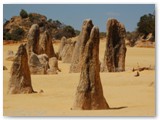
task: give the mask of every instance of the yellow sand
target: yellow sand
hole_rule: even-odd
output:
[[[45,93],[11,95],[7,94],[8,83],[10,76],[10,69],[13,62],[5,60],[6,56],[8,50],[12,50],[15,52],[17,51],[19,44],[15,44],[11,45],[4,45],[4,54],[3,56],[4,64],[9,70],[3,71],[4,77],[3,82],[4,80],[4,103],[3,107],[5,116],[155,116],[155,85],[149,85],[155,81],[155,70],[145,71],[140,72],[140,77],[134,77],[135,73],[131,71],[133,67],[137,67],[137,62],[142,68],[143,66],[147,67],[150,65],[155,66],[155,48],[127,48],[126,65],[126,71],[117,73],[100,73],[102,85],[103,85],[103,89],[104,95],[109,105],[113,109],[107,110],[90,110],[92,111],[86,110],[85,111],[79,110],[71,110],[72,105],[74,100],[76,89],[79,81],[80,75],[79,73],[74,73],[70,74],[69,71],[70,64],[65,64],[59,61],[59,66],[62,71],[56,75],[31,75],[32,81],[32,85],[34,90],[39,92],[42,89]],[[105,45],[105,41],[102,40],[100,44],[100,60],[102,61],[104,55]],[[57,51],[59,44],[54,44],[55,51]]]

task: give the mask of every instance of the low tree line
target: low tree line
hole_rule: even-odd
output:
[[[41,15],[34,15],[31,13],[28,14],[24,9],[22,9],[19,14],[23,20],[24,19],[29,18],[30,22],[39,24],[40,27],[46,29],[48,29],[52,34],[53,32],[51,31],[54,31],[53,37],[56,39],[60,39],[64,36],[67,38],[77,36],[75,35],[79,35],[80,31],[76,30],[71,26],[70,25],[66,25],[58,20],[55,20],[49,19],[46,21],[40,21],[40,19]],[[134,43],[138,40],[140,36],[144,36],[144,40],[150,32],[151,33],[153,34],[153,42],[155,38],[155,15],[154,13],[152,14],[146,14],[140,17],[140,19],[138,23],[137,24],[137,28],[135,31],[131,32],[127,32],[127,39],[131,42],[131,46],[134,46]],[[25,32],[23,29],[24,28],[17,27],[11,32],[10,33],[7,29],[3,29],[3,39],[6,40],[11,40],[9,39],[16,40],[20,40],[24,38]],[[106,33],[102,32],[100,33],[100,37],[105,37],[106,35]],[[5,25],[9,23],[9,22],[7,19],[6,22],[3,24]]]
[[[153,13],[154,14],[148,13],[150,14],[146,14],[142,16],[141,15],[139,22],[137,23],[137,27],[135,31],[131,32],[127,32],[126,38],[130,41],[130,46],[134,46],[137,40],[141,39],[139,38],[146,39],[146,38],[151,32],[152,36],[152,39],[150,40],[154,42],[155,40],[155,14]]]

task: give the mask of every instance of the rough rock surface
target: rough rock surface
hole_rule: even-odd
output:
[[[76,96],[73,107],[72,109],[91,110],[105,109],[109,109],[109,106],[106,101],[103,95],[103,91],[102,86],[100,79],[100,73],[99,75],[100,70],[99,63],[99,30],[97,27],[93,27],[91,33],[89,37],[89,39],[87,39],[83,45],[84,49],[83,51],[84,53],[82,57],[82,64],[80,78],[79,84],[77,88]]]
[[[30,72],[28,64],[28,58],[26,50],[25,45],[21,44],[19,47],[16,55],[11,68],[11,77],[9,81],[9,88],[8,93],[11,94],[30,93],[34,93],[34,91],[32,87],[31,80]]]
[[[67,41],[66,37],[62,37],[61,41],[58,52],[58,59],[61,60],[62,60],[62,52],[64,47],[66,43],[66,39]]]
[[[39,41],[39,47],[38,54],[46,54],[49,58],[54,57],[56,56],[54,50],[52,43],[52,41],[49,36],[49,34],[46,30],[42,35]]]
[[[81,60],[84,52],[84,48],[86,43],[88,40],[89,39],[91,30],[93,26],[92,20],[88,19],[85,19],[83,23],[81,32],[77,41],[73,52],[71,64],[70,69],[70,73],[75,73],[80,72],[81,68],[80,65],[81,67]]]
[[[47,55],[46,54],[42,54],[37,56],[41,64],[45,67],[47,68],[45,68],[46,70],[49,69],[49,59]]]
[[[31,74],[46,74],[47,72],[48,67],[48,63],[46,59],[46,62],[42,61],[45,60],[44,56],[41,55],[41,60],[40,58],[39,60],[40,56],[38,58],[38,55],[32,52],[30,58],[29,62],[29,66]]]
[[[49,59],[49,65],[50,69],[47,70],[47,74],[58,74],[58,71],[61,71],[58,66],[58,61],[56,57],[53,57]]]
[[[101,67],[101,71],[116,72],[125,71],[125,65],[126,49],[127,51],[126,47],[125,42],[126,31],[124,25],[119,22],[115,19],[109,19],[107,23],[107,32],[106,45],[106,49],[105,51],[103,63]]]
[[[43,63],[41,64],[48,62],[49,60],[48,56],[45,54],[40,54],[42,55],[38,55],[38,60],[39,58],[40,63]]]
[[[37,54],[38,54],[39,48],[39,37],[40,33],[39,26],[37,24],[33,24],[30,29],[27,37],[28,41],[27,42],[27,48],[28,58],[29,60],[32,52],[33,52]]]
[[[61,55],[62,62],[65,63],[71,63],[73,53],[75,46],[76,41],[72,41],[71,39],[68,39],[66,42],[65,46],[64,46],[62,51],[60,55]]]

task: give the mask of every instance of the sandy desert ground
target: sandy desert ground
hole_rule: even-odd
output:
[[[151,84],[153,81],[155,83],[155,70],[145,71],[140,72],[140,77],[134,77],[135,73],[132,72],[132,68],[137,66],[137,62],[141,67],[147,67],[150,65],[155,66],[155,48],[135,48],[137,47],[132,48],[128,47],[127,49],[126,62],[126,72],[110,73],[100,73],[102,85],[103,85],[103,89],[104,95],[111,109],[107,110],[90,110],[92,111],[86,110],[85,111],[79,110],[71,110],[72,105],[74,100],[76,89],[79,81],[80,75],[79,73],[69,73],[70,64],[65,64],[59,61],[59,66],[62,71],[58,73],[58,75],[31,75],[32,81],[32,85],[35,91],[39,91],[42,89],[45,93],[27,94],[21,94],[13,95],[7,94],[8,83],[10,76],[10,70],[12,63],[11,61],[7,61],[5,60],[8,50],[12,50],[16,53],[19,44],[14,44],[10,45],[3,45],[4,53],[3,57],[4,65],[9,69],[4,71],[3,72],[3,78],[4,89],[3,91],[4,95],[3,102],[4,116],[155,116],[155,84],[152,85]],[[101,40],[100,45],[100,60],[102,61],[104,55],[105,45],[105,41]],[[55,51],[57,51],[59,44],[55,44],[54,47]]]

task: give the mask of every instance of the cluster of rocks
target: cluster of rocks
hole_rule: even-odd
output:
[[[71,63],[73,53],[75,46],[76,41],[75,41],[71,39],[66,39],[66,37],[62,37],[59,49],[58,51],[58,55],[56,56],[58,56],[58,60],[62,60],[63,63]]]
[[[52,72],[49,72],[50,75],[51,74],[57,74],[58,69],[59,71],[58,64],[58,60],[56,59],[56,55],[54,51],[53,45],[52,44],[52,40],[51,40],[48,32],[46,30],[40,37],[40,33],[39,26],[37,24],[33,24],[35,25],[32,25],[29,31],[28,36],[27,47],[26,45],[28,55],[29,61],[28,61],[31,74],[48,74],[48,72],[49,71],[52,69]],[[50,61],[55,62],[50,67],[49,62]],[[56,71],[53,71],[54,69]],[[57,66],[52,66],[55,65]]]
[[[50,38],[49,34],[46,30],[40,37],[40,32],[39,27],[37,24],[33,24],[30,29],[28,35],[27,40],[28,38],[27,44],[21,44],[18,49],[17,53],[14,55],[15,54],[11,51],[8,52],[8,55],[10,58],[13,57],[13,63],[11,69],[11,77],[9,81],[9,88],[8,93],[12,94],[27,93],[33,93],[35,92],[32,87],[31,80],[31,74],[57,74],[60,70],[58,67],[58,61],[55,54],[51,39]]]
[[[9,93],[15,94],[18,93],[34,93],[31,83],[31,74],[57,74],[57,71],[60,71],[58,64],[58,60],[62,60],[65,63],[71,63],[70,69],[70,73],[75,73],[80,72],[80,80],[76,91],[75,100],[72,109],[90,110],[97,109],[108,109],[110,108],[103,94],[103,90],[100,78],[100,71],[116,72],[125,71],[125,60],[126,52],[125,39],[126,31],[124,25],[123,25],[115,19],[109,19],[107,23],[107,28],[106,49],[104,55],[104,59],[102,64],[100,64],[99,57],[99,44],[100,40],[99,33],[99,28],[95,26],[90,19],[86,19],[83,23],[81,32],[76,42],[71,40],[64,37],[61,39],[61,43],[57,55],[56,55],[48,32],[46,30],[40,38],[39,26],[35,23],[30,29],[28,35],[28,40],[26,45],[20,45],[14,59],[11,71],[11,77],[9,83]]]
[[[94,26],[92,22],[92,20],[88,19],[83,22],[81,36],[78,42],[78,44],[81,46],[75,46],[77,47],[76,50],[80,52],[78,57],[80,58],[78,65],[77,63],[78,66],[81,65],[80,70],[81,71],[80,76],[80,80],[77,88],[76,95],[73,107],[72,109],[91,110],[105,109],[109,109],[109,106],[105,99],[103,95],[103,91],[102,86],[100,79],[100,73],[99,75],[100,70],[99,63],[99,28]]]
[[[100,65],[101,72],[118,72],[125,71],[125,63],[126,51],[127,51],[125,43],[126,31],[124,25],[119,22],[115,19],[109,19],[107,23],[107,30],[106,47],[102,64],[100,63],[102,62],[97,63]],[[82,29],[82,30],[76,43],[75,46],[72,57],[72,60],[70,68],[70,73],[76,73],[80,72],[81,68],[81,62],[84,52],[85,45],[90,36],[91,29],[93,28],[93,22],[92,24],[91,20],[86,20],[83,22]]]
[[[72,109],[92,110],[93,109],[109,109],[109,106],[105,99],[103,95],[103,91],[99,73],[100,71],[117,72],[124,71],[125,69],[125,60],[126,52],[125,39],[126,31],[124,25],[123,25],[115,19],[109,19],[107,23],[107,29],[106,48],[103,62],[100,68],[99,55],[99,29],[93,25],[92,20],[86,19],[83,23],[81,32],[78,40],[75,46],[75,47],[72,58],[72,62],[70,68],[70,72],[80,72],[80,80],[77,88],[76,95],[73,107]]]

